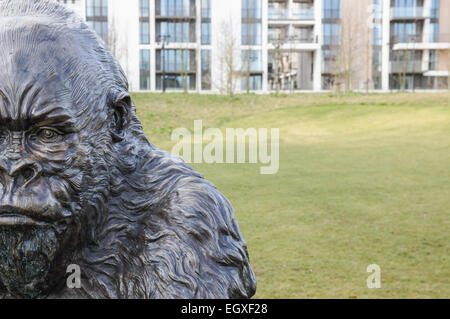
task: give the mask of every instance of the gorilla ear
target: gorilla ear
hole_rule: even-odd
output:
[[[116,99],[112,106],[113,108],[113,113],[111,119],[110,130],[112,138],[115,143],[123,141],[125,134],[125,132],[130,122],[131,116],[131,106],[132,104],[130,96],[127,94],[121,94],[123,95]]]

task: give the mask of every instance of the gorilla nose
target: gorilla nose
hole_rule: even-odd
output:
[[[21,187],[25,186],[36,179],[40,173],[39,165],[22,161],[21,162],[13,163],[7,166],[0,164],[0,171],[1,181],[5,184],[12,184],[16,187]]]

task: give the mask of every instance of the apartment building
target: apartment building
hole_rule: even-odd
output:
[[[105,42],[120,62],[129,79],[131,91],[183,91],[209,93],[246,92],[268,92],[275,91],[294,92],[330,90],[334,89],[384,91],[402,89],[448,89],[450,63],[450,0],[195,0],[59,0],[80,14]]]

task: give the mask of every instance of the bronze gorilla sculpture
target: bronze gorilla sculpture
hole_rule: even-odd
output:
[[[213,185],[179,159],[158,149],[147,141],[129,95],[126,77],[116,61],[95,34],[72,12],[50,0],[1,0],[0,5],[0,296],[7,298],[249,298],[255,293],[255,276],[250,266],[246,245],[235,220],[230,203]],[[82,288],[72,290],[66,286],[67,268],[71,264],[80,265]]]

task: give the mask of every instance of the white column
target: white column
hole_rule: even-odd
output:
[[[390,0],[383,0],[382,5],[383,5],[382,34],[382,91],[389,91],[389,75],[390,65],[389,65],[390,47]]]
[[[130,86],[130,90],[133,91],[139,90],[139,0],[129,0],[126,2],[118,0],[113,0],[108,2],[108,26],[117,36],[116,50],[117,58],[127,76]]]
[[[268,0],[262,0],[262,63],[263,71],[262,82],[262,91],[264,92],[268,92]]]
[[[426,43],[430,42],[430,30],[431,24],[430,26],[431,20],[430,21],[431,13],[431,0],[424,0],[424,4],[423,13],[425,17],[423,31],[422,38],[422,42]]]
[[[315,0],[314,6],[315,10],[315,24],[314,28],[315,32],[315,37],[318,41],[319,47],[314,53],[314,58],[313,91],[319,91],[322,89],[321,84],[322,54],[322,0]]]
[[[196,91],[199,92],[201,91],[201,37],[201,0],[196,0],[196,42],[197,46],[196,53]]]
[[[86,0],[80,0],[79,8],[79,12],[76,12],[84,19],[82,20],[86,20]]]
[[[150,15],[149,19],[150,23],[150,87],[151,91],[156,91],[156,51],[155,49],[157,40],[156,37],[156,24],[155,17],[156,13],[155,0],[149,0],[150,11]]]

